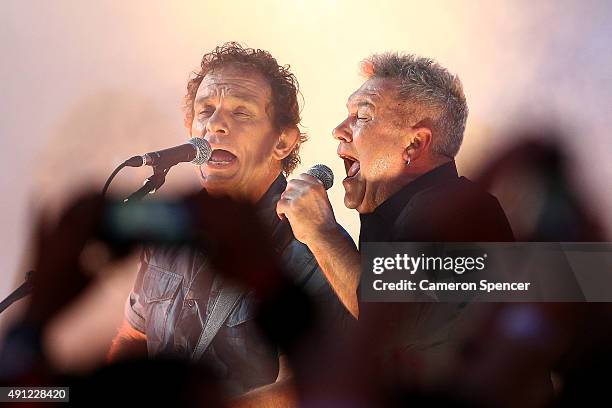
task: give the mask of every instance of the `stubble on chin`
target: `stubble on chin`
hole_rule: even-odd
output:
[[[357,183],[353,181],[348,187],[346,185],[344,186],[345,190],[344,201],[345,206],[350,209],[355,209],[359,211],[359,207],[363,205],[363,202],[365,198],[365,186],[362,181],[357,182]]]
[[[354,200],[345,193],[344,202],[345,207],[349,209],[356,209],[359,203],[355,203]]]

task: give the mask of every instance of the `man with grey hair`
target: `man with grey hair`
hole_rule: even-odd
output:
[[[337,154],[344,161],[346,173],[344,204],[360,213],[360,247],[365,242],[460,242],[513,241],[513,235],[506,217],[497,199],[464,177],[459,177],[454,159],[462,143],[468,110],[460,79],[431,59],[393,53],[374,55],[362,62],[361,69],[367,81],[349,97],[347,104],[348,115],[332,132],[339,143]],[[291,180],[277,205],[277,213],[287,216],[296,238],[308,246],[347,309],[355,316],[369,314],[357,297],[360,272],[360,256],[337,228],[332,208],[324,188],[313,177],[303,174]],[[447,341],[458,314],[458,305],[439,304],[431,305],[414,303],[392,305],[385,313],[394,329],[379,325],[381,335],[394,336],[391,332],[410,333],[410,340],[403,336],[401,346],[416,347],[421,350]]]

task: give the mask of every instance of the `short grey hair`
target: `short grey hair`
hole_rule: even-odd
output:
[[[452,74],[432,59],[420,57],[410,54],[384,53],[370,56],[361,63],[361,71],[368,79],[374,77],[396,79],[400,81],[398,99],[406,105],[402,111],[403,119],[403,124],[420,125],[430,128],[432,132],[432,151],[441,155],[454,158],[458,152],[462,142],[468,113],[468,109],[461,82],[457,76]]]

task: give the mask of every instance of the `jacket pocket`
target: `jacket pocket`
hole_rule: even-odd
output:
[[[150,264],[146,273],[143,279],[143,291],[146,327],[147,344],[149,351],[149,355],[155,355],[159,353],[167,351],[172,344],[168,337],[172,335],[172,328],[176,319],[176,302],[180,301],[178,292],[182,283],[182,277],[178,275]]]
[[[182,277],[153,265],[149,265],[148,270],[143,280],[143,291],[145,302],[149,303],[165,301],[173,298],[182,281]]]

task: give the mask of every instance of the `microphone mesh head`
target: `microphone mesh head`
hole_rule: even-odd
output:
[[[195,158],[191,162],[192,164],[197,165],[201,165],[208,161],[212,154],[212,149],[209,143],[205,139],[197,137],[194,137],[187,142],[191,144],[196,148],[197,153]]]
[[[309,169],[306,173],[316,178],[321,181],[326,191],[327,190],[332,187],[334,179],[333,171],[327,166],[323,164],[316,164]]]

